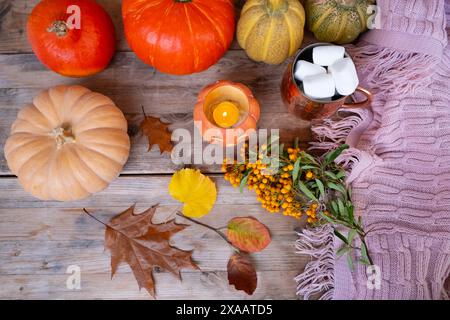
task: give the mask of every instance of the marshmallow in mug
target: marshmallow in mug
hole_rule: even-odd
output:
[[[315,75],[320,74],[326,74],[327,70],[323,67],[304,60],[301,60],[296,63],[294,75],[295,78],[301,81],[303,81],[306,77]]]
[[[303,83],[304,94],[313,99],[325,99],[334,96],[335,92],[335,83],[332,75],[327,73],[323,74],[318,74],[310,76],[305,77]]]
[[[320,46],[313,48],[313,58],[314,64],[310,62],[302,60],[298,61],[295,68],[294,77],[298,80],[302,81],[305,95],[313,99],[328,99],[337,94],[344,96],[354,93],[359,83],[358,77],[354,63],[350,58],[344,58],[345,54],[345,48],[340,46],[331,45],[329,46]],[[328,74],[326,70],[322,65],[328,67]]]
[[[331,65],[340,59],[344,58],[345,52],[345,48],[341,46],[330,45],[328,46],[317,46],[313,48],[313,54],[312,52],[313,59],[313,63],[322,66],[329,66]]]
[[[354,93],[359,84],[359,81],[357,73],[356,68],[353,62],[350,58],[344,58],[338,60],[328,67],[328,71],[333,77],[336,89],[336,90],[340,95],[345,96],[350,95]]]

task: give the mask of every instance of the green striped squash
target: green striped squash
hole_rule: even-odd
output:
[[[307,0],[305,6],[307,21],[307,25],[309,29],[319,41],[332,42],[339,44],[345,44],[353,41],[363,32],[367,30],[367,21],[369,17],[368,7],[374,4],[375,0]]]
[[[245,50],[247,54],[252,60],[264,62],[270,64],[278,64],[282,63],[289,57],[295,54],[302,44],[304,34],[305,18],[305,14],[304,9],[299,0],[248,0],[243,7],[237,28],[237,39],[240,46]]]

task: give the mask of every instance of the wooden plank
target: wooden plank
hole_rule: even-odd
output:
[[[98,74],[87,78],[68,78],[55,73],[47,69],[39,62],[34,54],[24,54],[0,55],[0,62],[2,69],[0,76],[0,88],[15,89],[35,89],[35,94],[44,88],[64,84],[78,84],[86,86],[94,90],[106,90],[101,92],[108,95],[108,90],[119,89],[125,94],[130,89],[138,90],[139,95],[143,95],[148,99],[145,105],[150,107],[155,104],[161,104],[167,109],[164,113],[180,112],[190,101],[194,102],[200,89],[214,81],[225,79],[244,83],[252,89],[256,97],[263,101],[265,97],[272,99],[266,102],[280,101],[279,90],[282,76],[290,59],[280,65],[270,65],[251,61],[242,50],[232,50],[227,52],[219,62],[204,72],[182,76],[176,76],[161,73],[137,59],[132,52],[123,52],[117,53],[110,67]],[[171,97],[165,95],[167,90],[171,90]],[[140,110],[141,105],[135,105],[135,111]],[[174,105],[178,106],[178,110],[169,109]]]
[[[84,271],[92,273],[106,273],[110,271],[109,258],[109,252],[104,252],[104,227],[86,215],[79,209],[73,209],[71,213],[67,214],[67,210],[41,209],[14,210],[16,217],[8,217],[4,210],[0,211],[2,218],[0,229],[4,231],[1,237],[0,255],[2,259],[0,266],[0,274],[37,274],[41,275],[54,274],[72,264],[81,265]],[[202,222],[218,227],[225,225],[236,211],[245,216],[251,215],[256,217],[270,227],[272,242],[264,251],[251,255],[259,271],[270,271],[297,270],[302,265],[303,257],[295,255],[294,243],[297,238],[293,226],[301,224],[292,218],[272,215],[262,211],[258,206],[228,206],[218,205],[208,218],[201,218]],[[231,255],[233,251],[222,238],[215,233],[203,227],[195,225],[181,218],[177,218],[178,222],[192,225],[173,237],[172,245],[187,250],[194,250],[193,258],[199,265],[203,271],[226,271],[227,260]],[[115,214],[121,212],[123,208],[108,209],[108,215],[102,208],[92,209],[95,215],[106,222]],[[45,216],[42,222],[34,219],[30,222],[26,221],[33,213],[40,217]],[[161,210],[168,211],[168,207],[162,207]],[[48,211],[52,213],[52,219],[48,215]]]
[[[0,267],[0,274],[26,274],[47,275],[59,272],[72,264],[80,265],[84,271],[92,273],[110,273],[110,257],[109,252],[105,252],[103,240],[94,240],[76,239],[78,240],[54,241],[47,240],[43,241],[36,240],[30,241],[2,241],[0,254],[3,258]],[[205,236],[205,231],[200,228],[193,228],[179,236],[173,244],[184,249],[194,250],[193,257],[203,271],[226,271],[227,261],[233,252],[224,241],[214,234]],[[259,271],[282,271],[299,270],[304,260],[300,257],[295,255],[294,242],[294,232],[291,230],[291,237],[286,237],[275,235],[272,244],[262,252],[252,255]],[[103,236],[103,229],[98,231],[98,236]],[[202,237],[193,233],[201,233]]]
[[[0,292],[0,299],[79,299],[83,300],[90,299],[142,299],[147,300],[152,298],[143,290],[139,291],[135,280],[130,272],[119,272],[112,280],[109,273],[95,274],[81,274],[81,290],[70,290],[66,288],[67,275],[63,271],[59,274],[48,276],[24,275],[0,275],[0,281],[2,285]],[[258,273],[258,287],[253,295],[249,296],[242,292],[237,291],[227,283],[227,274],[223,272],[198,272],[192,273],[182,272],[182,282],[175,279],[172,275],[165,273],[155,274],[155,279],[157,294],[157,299],[175,299],[206,300],[221,299],[225,300],[270,299],[279,300],[296,299],[294,278],[298,273],[294,271],[263,271]]]
[[[80,298],[84,299],[105,298],[149,298],[144,292],[139,292],[128,265],[121,267],[119,275],[111,281],[109,274],[109,253],[103,250],[104,226],[82,213],[81,208],[85,207],[98,218],[105,222],[128,206],[137,201],[137,213],[157,202],[161,204],[153,223],[159,223],[171,218],[179,205],[167,195],[168,176],[119,177],[107,190],[83,201],[68,203],[42,202],[27,195],[22,191],[15,178],[0,178],[0,190],[9,190],[0,194],[0,280],[2,284],[0,298]],[[259,281],[257,292],[250,298],[270,299],[295,299],[295,283],[293,279],[308,261],[308,257],[296,255],[294,245],[297,238],[295,229],[303,226],[303,222],[292,218],[267,213],[257,203],[253,194],[247,191],[242,194],[218,176],[213,176],[219,190],[217,202],[212,212],[201,221],[217,228],[224,225],[234,216],[254,216],[269,227],[273,241],[264,251],[251,255],[258,271]],[[202,271],[187,270],[183,272],[183,283],[175,282],[170,274],[163,272],[156,275],[158,298],[206,299],[219,296],[226,299],[249,298],[229,287],[226,278],[226,263],[232,251],[224,241],[208,229],[194,225],[173,237],[173,245],[186,250],[194,250],[194,258]],[[79,265],[82,272],[82,291],[73,291],[65,288],[66,270],[69,265]],[[178,217],[180,223],[190,223]]]
[[[170,175],[151,175],[145,176],[133,175],[131,176],[122,176],[112,182],[108,188],[102,192],[96,194],[85,200],[71,202],[41,201],[24,192],[17,179],[6,177],[0,179],[0,190],[6,191],[0,193],[0,209],[41,208],[65,208],[69,209],[78,208],[95,208],[100,206],[106,208],[111,207],[118,208],[129,207],[134,203],[138,204],[144,208],[157,204],[164,206],[172,205],[180,205],[180,203],[172,199],[167,190],[171,177]],[[238,188],[234,188],[230,187],[229,183],[223,179],[222,175],[209,175],[215,181],[218,192],[217,205],[253,205],[258,204],[253,191],[244,190],[241,194]]]
[[[279,89],[282,75],[287,65],[287,62],[279,66],[272,66],[250,61],[243,51],[229,51],[219,63],[201,74],[180,77],[166,75],[155,71],[136,59],[132,53],[118,53],[111,67],[100,74],[86,79],[72,79],[63,77],[45,69],[32,54],[8,55],[0,55],[0,63],[4,71],[0,75],[0,109],[2,113],[0,120],[0,175],[10,175],[3,152],[3,147],[9,133],[11,125],[22,106],[28,103],[42,90],[60,84],[80,84],[111,97],[124,112],[129,120],[129,132],[132,137],[132,148],[130,158],[124,170],[123,174],[146,173],[170,173],[179,168],[171,162],[169,155],[161,156],[157,150],[147,153],[147,141],[139,134],[139,124],[143,117],[141,107],[145,107],[146,113],[157,116],[162,116],[173,124],[172,128],[183,127],[193,130],[192,113],[198,93],[202,87],[219,79],[226,79],[247,84],[260,102],[262,114],[258,127],[269,129],[281,129],[282,140],[291,141],[297,136],[303,141],[311,141],[310,123],[294,117],[288,113],[281,100]],[[209,167],[200,168],[208,172],[219,172],[219,166]]]

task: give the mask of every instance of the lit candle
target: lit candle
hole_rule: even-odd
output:
[[[234,103],[227,101],[225,101],[218,104],[215,108],[213,112],[213,116],[215,123],[219,126],[223,128],[227,128],[233,126],[238,122],[239,118],[239,110],[238,106]]]

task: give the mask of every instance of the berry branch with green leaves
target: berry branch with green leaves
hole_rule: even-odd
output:
[[[355,250],[360,252],[360,262],[369,265],[373,264],[367,248],[366,237],[368,233],[364,230],[361,216],[356,217],[354,213],[354,206],[352,202],[351,188],[346,183],[346,171],[334,161],[350,146],[343,145],[321,156],[314,156],[298,148],[298,139],[294,143],[293,148],[284,148],[284,145],[279,145],[279,137],[270,137],[267,145],[250,148],[246,143],[240,153],[248,156],[242,161],[225,161],[223,168],[226,178],[232,185],[241,189],[245,187],[255,192],[258,200],[262,203],[262,207],[270,212],[281,212],[285,215],[297,218],[306,215],[308,224],[315,226],[328,223],[334,228],[334,234],[344,243],[337,253],[338,257],[346,255],[350,269],[354,266],[353,254]],[[258,159],[252,162],[248,159]],[[356,239],[360,240],[358,246]]]

